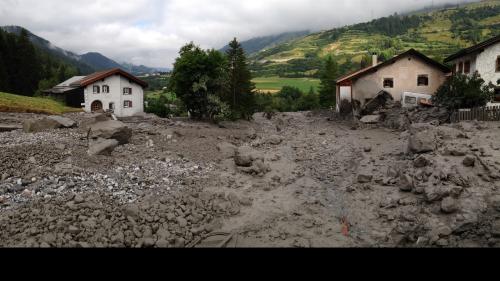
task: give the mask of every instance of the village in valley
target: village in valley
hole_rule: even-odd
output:
[[[236,37],[221,49],[206,49],[192,42],[179,47],[170,68],[120,63],[92,51],[82,55],[62,49],[28,29],[0,21],[0,247],[40,248],[244,248],[248,247],[301,248],[335,247],[408,248],[500,247],[500,36],[500,1],[469,1],[439,5],[433,4],[413,11],[349,23],[316,32],[297,32],[239,41]]]

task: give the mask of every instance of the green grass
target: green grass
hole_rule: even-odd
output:
[[[252,80],[256,85],[257,90],[264,92],[276,92],[280,91],[283,86],[289,86],[298,88],[304,92],[308,92],[312,86],[317,92],[320,82],[318,79],[302,78],[291,78],[269,77],[259,77]]]
[[[48,98],[28,97],[17,95],[0,92],[0,112],[8,112],[31,113],[35,113],[55,115],[59,115],[64,113],[73,112],[78,112],[82,109],[67,107],[62,103]]]

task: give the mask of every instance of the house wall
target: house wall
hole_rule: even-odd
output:
[[[84,89],[85,103],[85,112],[91,112],[91,104],[97,100],[102,102],[104,111],[111,109],[110,108],[110,103],[114,103],[115,107],[114,112],[117,117],[129,117],[144,112],[144,94],[142,86],[130,81],[126,78],[120,75],[114,75],[104,79],[104,81],[98,81],[88,86]],[[132,88],[132,95],[123,95],[123,88],[128,88],[128,87]],[[101,88],[101,92],[98,94],[93,94],[93,87],[95,84]],[[132,108],[124,108],[124,100],[128,100],[132,101]],[[110,86],[110,93],[103,93],[101,87],[105,85]]]
[[[465,56],[455,60],[451,61],[450,64],[455,65],[455,72],[458,73],[459,68],[459,64],[461,63],[465,64],[466,61],[470,61],[471,63],[470,75],[471,74],[472,74],[477,70],[476,59],[476,54],[471,54],[466,56]],[[463,70],[462,73],[464,73]]]
[[[353,99],[359,101],[363,106],[367,99],[373,99],[379,92],[383,90],[391,94],[396,101],[401,101],[402,94],[405,92],[411,92],[432,95],[434,95],[437,90],[446,80],[446,74],[439,69],[428,64],[416,56],[408,55],[401,58],[392,64],[384,67],[373,73],[363,76],[354,82],[352,90]],[[429,79],[429,86],[418,86],[417,81],[418,75],[428,75]],[[383,85],[384,78],[393,78],[394,84],[394,88],[384,88]]]
[[[500,78],[500,72],[496,72],[496,61],[498,56],[500,56],[500,42],[487,48],[481,53],[477,55],[476,63],[478,72],[485,81],[487,83],[491,82],[495,85],[500,86],[497,82]]]

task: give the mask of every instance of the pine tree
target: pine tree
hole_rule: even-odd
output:
[[[233,119],[250,119],[255,109],[255,98],[254,94],[255,86],[252,82],[252,76],[250,71],[248,68],[248,62],[244,51],[240,43],[235,39],[229,43],[229,48],[226,53],[228,62],[228,90],[223,99],[230,107]]]
[[[330,108],[336,104],[336,80],[338,73],[338,67],[336,63],[330,55],[326,60],[323,68],[320,75],[320,83],[319,96],[320,106],[323,108]]]
[[[4,54],[6,53],[6,48],[3,31],[2,33],[0,30],[0,91],[8,92],[9,88],[8,83],[9,78],[6,70],[7,68],[4,58]]]

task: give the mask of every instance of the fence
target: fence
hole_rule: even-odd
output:
[[[453,123],[464,121],[475,121],[473,120],[482,121],[500,121],[500,105],[498,106],[491,106],[479,108],[466,109],[462,109],[452,113],[450,120]]]

